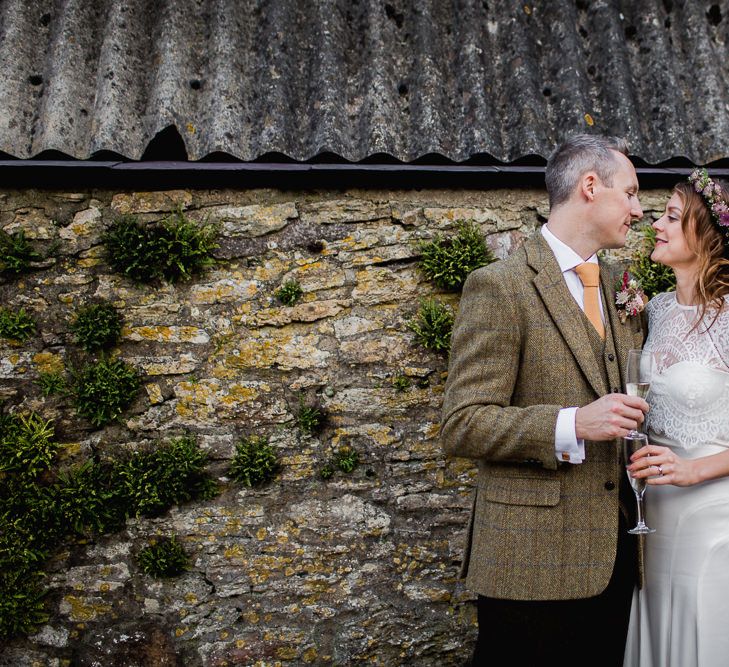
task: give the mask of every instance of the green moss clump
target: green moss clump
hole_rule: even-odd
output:
[[[151,542],[148,546],[141,550],[137,556],[137,562],[141,570],[147,574],[156,578],[170,578],[180,575],[189,568],[189,560],[181,544],[173,537],[167,537]]]
[[[31,268],[31,263],[43,258],[36,252],[26,238],[23,230],[10,234],[0,229],[0,275],[5,276],[16,276],[28,272]]]
[[[421,301],[419,310],[415,318],[408,323],[409,328],[413,331],[417,342],[427,348],[439,352],[448,352],[450,348],[454,317],[452,310],[445,304],[434,299],[425,299]]]
[[[119,313],[111,303],[100,303],[88,305],[80,308],[76,312],[71,327],[76,343],[88,352],[92,352],[111,347],[119,341],[123,322]]]
[[[393,379],[392,384],[397,392],[403,392],[407,390],[411,387],[411,381],[406,375],[400,374]]]
[[[0,545],[0,640],[33,631],[49,617],[44,610],[42,581],[43,577],[42,567],[60,530],[57,511],[54,505],[51,489],[41,481],[57,449],[51,424],[34,414],[0,414]]]
[[[334,462],[337,468],[346,473],[350,473],[359,465],[359,454],[355,449],[349,446],[342,446],[337,452],[334,458]]]
[[[49,371],[47,372],[40,372],[38,378],[35,382],[40,389],[42,395],[46,397],[56,394],[64,395],[67,389],[66,379],[61,371]]]
[[[644,230],[642,248],[633,256],[630,273],[640,284],[647,297],[651,298],[659,293],[674,291],[676,286],[676,280],[674,272],[670,267],[651,261],[650,256],[655,245],[656,231],[650,224]]]
[[[54,430],[50,422],[33,413],[28,414],[0,414],[0,473],[17,473],[25,478],[34,478],[49,467],[57,451],[57,445],[53,440]]]
[[[75,371],[71,391],[78,414],[87,419],[96,427],[100,427],[120,417],[124,410],[131,405],[140,386],[140,380],[136,370],[121,359],[103,358],[97,361],[88,363],[79,370]]]
[[[35,633],[43,623],[47,622],[50,616],[45,610],[45,597],[47,593],[40,584],[43,579],[43,574],[15,571],[0,573],[0,639],[6,639]]]
[[[310,436],[320,432],[324,425],[326,418],[325,414],[319,406],[305,405],[303,397],[299,397],[299,409],[295,416],[296,423],[298,427],[304,435]]]
[[[168,282],[176,282],[182,280],[188,280],[193,276],[201,273],[216,262],[211,254],[213,250],[219,247],[216,241],[218,233],[217,227],[211,224],[198,225],[189,220],[179,208],[167,219],[163,222],[164,258],[162,269],[162,275]]]
[[[33,318],[22,308],[16,311],[4,308],[0,308],[0,338],[4,338],[24,342],[31,338],[34,334],[36,330],[36,324]]]
[[[113,465],[103,464],[95,464],[89,460],[78,466],[60,472],[53,488],[54,504],[63,524],[68,532],[83,536],[108,533],[120,529],[129,513],[127,503]]]
[[[292,306],[298,301],[303,294],[303,291],[298,281],[294,280],[289,280],[282,285],[275,293],[276,298],[285,305]]]
[[[218,231],[214,225],[207,224],[199,225],[193,223],[179,209],[161,223],[142,225],[135,216],[128,215],[118,218],[104,235],[102,240],[106,247],[108,260],[112,268],[136,282],[147,283],[160,279],[172,282],[188,279],[215,263],[211,253],[218,246],[216,242]]]
[[[229,469],[230,474],[233,479],[250,487],[259,486],[271,480],[275,475],[279,467],[275,450],[266,437],[253,435],[243,438],[236,446],[236,450]]]
[[[486,244],[484,236],[477,225],[472,222],[460,221],[457,225],[457,233],[447,238],[437,235],[433,241],[419,243],[419,250],[421,254],[420,268],[427,279],[432,281],[438,287],[451,291],[460,291],[468,275],[474,270],[495,261],[495,257]]]
[[[209,498],[217,492],[216,486],[205,470],[207,457],[190,437],[179,437],[148,451],[138,452],[124,459],[102,463],[87,462],[54,475],[53,459],[58,449],[51,424],[36,415],[6,414],[0,412],[0,580],[0,640],[33,632],[49,617],[44,608],[43,569],[46,561],[63,538],[70,535],[92,535],[118,530],[129,517],[157,514],[175,504],[196,498]]]
[[[200,449],[192,437],[182,436],[146,451],[139,451],[127,459],[116,463],[113,473],[116,496],[123,504],[127,516],[153,516],[165,511],[173,505],[187,502],[193,499],[209,499],[217,494],[217,486],[214,480],[210,478],[205,469],[208,461],[207,454]]]

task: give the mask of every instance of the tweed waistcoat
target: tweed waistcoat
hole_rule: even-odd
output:
[[[623,388],[621,370],[618,365],[614,374],[610,372],[616,364],[608,364],[606,349],[613,340],[612,327],[610,323],[610,318],[606,317],[604,322],[605,330],[605,340],[601,339],[598,333],[585,316],[585,323],[589,338],[591,347],[606,387],[612,391]],[[627,479],[627,474],[619,475],[619,490],[620,508],[628,523],[634,518],[634,509],[635,503],[632,490]],[[622,456],[622,448],[618,451],[621,466],[627,465]],[[603,308],[607,307],[603,294]]]

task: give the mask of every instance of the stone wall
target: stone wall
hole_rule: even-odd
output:
[[[129,520],[124,531],[95,541],[64,543],[49,567],[51,619],[37,635],[5,646],[1,664],[84,665],[463,665],[475,636],[474,600],[457,578],[474,474],[469,461],[444,459],[436,437],[448,358],[417,347],[406,323],[416,312],[419,298],[437,292],[417,271],[417,241],[451,229],[460,218],[477,222],[501,259],[537,228],[548,212],[543,191],[396,191],[296,192],[258,189],[254,191],[80,192],[0,191],[0,227],[9,233],[21,229],[41,248],[54,250],[45,266],[17,280],[0,283],[1,304],[28,309],[39,323],[39,335],[21,346],[0,340],[0,399],[54,420],[66,463],[128,450],[161,438],[191,432],[212,458],[211,468],[222,489],[216,499],[177,507],[157,519]],[[118,353],[142,372],[144,390],[121,421],[98,431],[78,418],[65,399],[43,398],[34,382],[41,370],[74,364],[78,357],[68,327],[73,309],[98,297],[111,300],[122,312],[126,323]],[[218,222],[222,228],[216,266],[199,279],[177,285],[137,286],[110,271],[98,240],[115,215],[134,212],[142,221],[159,219],[180,204],[192,219]],[[245,489],[226,478],[228,462],[241,435],[269,435],[283,466],[275,480],[261,489]],[[132,556],[152,535],[177,533],[192,559],[192,569],[177,579],[159,582],[140,573]],[[329,419],[316,437],[302,435],[293,422],[301,396],[322,406]],[[341,444],[356,448],[362,461],[353,473],[323,480],[318,471]],[[295,306],[283,307],[273,294],[289,278],[299,280],[305,294]],[[648,209],[662,206],[665,192],[642,196]],[[402,374],[411,380],[410,388],[399,392],[392,381]],[[440,295],[456,307],[458,295]]]

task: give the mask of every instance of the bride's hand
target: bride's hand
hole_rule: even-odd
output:
[[[646,483],[650,485],[657,485],[670,484],[678,486],[689,486],[700,482],[695,460],[680,458],[670,448],[649,444],[636,451],[631,457],[631,463],[627,468],[634,478],[646,478]]]

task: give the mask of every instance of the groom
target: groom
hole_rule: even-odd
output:
[[[642,329],[636,316],[621,324],[614,303],[616,280],[596,258],[598,249],[623,247],[631,222],[642,217],[636,174],[622,139],[579,134],[560,145],[548,160],[545,178],[551,209],[548,222],[507,259],[476,271],[466,281],[455,327],[444,401],[441,437],[447,454],[471,458],[478,464],[478,480],[463,565],[469,588],[478,594],[479,635],[473,665],[499,664],[499,656],[508,656],[508,665],[560,664],[621,665],[633,587],[637,579],[637,546],[619,506],[633,507],[632,496],[623,494],[628,481],[619,454],[619,438],[642,422],[648,406],[644,400],[621,393],[627,350],[642,346]]]

